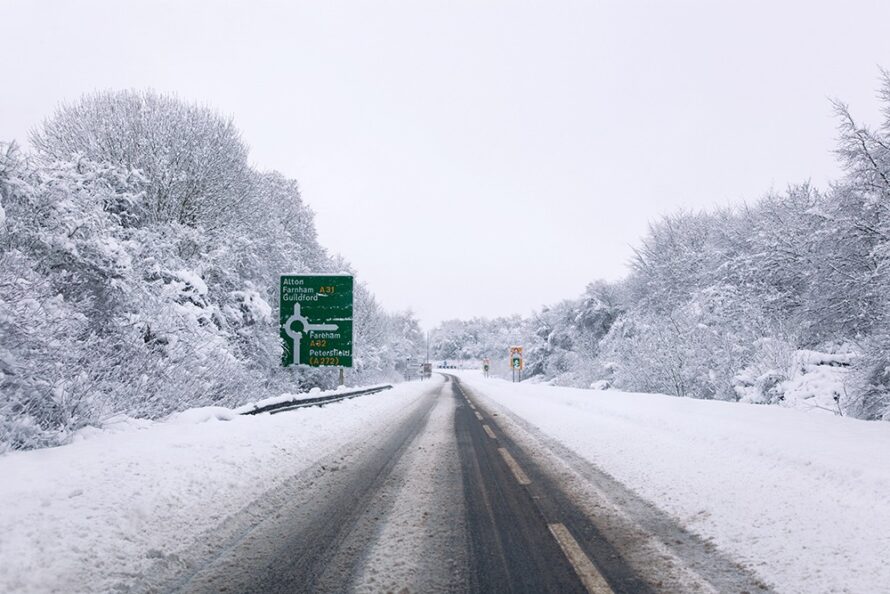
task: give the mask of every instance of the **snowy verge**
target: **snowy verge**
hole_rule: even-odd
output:
[[[877,592],[890,583],[890,567],[885,560],[890,547],[890,424],[861,421],[777,407],[679,398],[661,395],[588,390],[519,384],[483,378],[479,372],[457,372],[458,377],[488,404],[511,411],[606,472],[751,569],[782,592]]]
[[[197,409],[173,415],[164,422],[150,423],[122,419],[107,430],[87,431],[69,446],[0,455],[0,511],[0,592],[118,591],[143,578],[158,559],[175,559],[185,550],[195,548],[206,533],[304,469],[310,468],[349,443],[374,440],[374,435],[394,419],[407,415],[424,392],[414,381],[369,397],[351,399],[329,406],[280,415],[241,416],[217,407]]]

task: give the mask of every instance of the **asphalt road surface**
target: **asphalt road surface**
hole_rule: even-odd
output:
[[[371,443],[355,443],[311,470],[292,477],[284,487],[266,496],[245,517],[224,526],[225,537],[202,552],[205,562],[180,569],[162,590],[181,592],[426,592],[693,593],[731,592],[753,594],[770,591],[753,576],[686,531],[599,470],[507,412],[480,403],[480,398],[451,375],[443,382],[417,383],[423,393]]]

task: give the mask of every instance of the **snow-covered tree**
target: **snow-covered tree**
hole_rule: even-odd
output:
[[[68,161],[79,157],[140,171],[148,181],[143,202],[133,214],[141,224],[176,222],[185,225],[216,228],[236,220],[243,211],[243,203],[248,191],[250,172],[247,160],[248,151],[231,119],[222,117],[209,108],[187,103],[152,91],[114,91],[86,95],[77,102],[63,106],[31,134],[31,142],[44,162]]]
[[[275,172],[258,172],[247,166],[247,150],[232,122],[209,109],[150,92],[129,92],[94,94],[61,109],[32,135],[36,153],[26,156],[13,144],[0,144],[0,449],[37,447],[65,442],[79,428],[118,414],[156,418],[187,407],[212,404],[233,405],[287,391],[335,385],[336,370],[295,367],[283,370],[276,312],[279,274],[287,272],[338,272],[350,269],[344,261],[330,257],[317,240],[312,212],[302,200],[297,182]],[[356,367],[350,373],[350,382],[401,378],[405,357],[418,345],[416,322],[409,313],[387,314],[363,284],[357,282],[355,303]]]
[[[840,134],[838,154],[847,174],[824,191],[805,183],[775,192],[752,204],[706,212],[678,212],[654,221],[638,246],[627,278],[616,284],[601,283],[580,298],[545,307],[528,319],[527,360],[529,372],[558,384],[607,386],[696,397],[764,403],[782,403],[795,378],[817,363],[851,370],[842,389],[832,387],[834,403],[815,407],[869,419],[890,418],[890,188],[890,74],[882,73],[883,122],[875,129],[858,124],[844,104],[836,102]],[[438,329],[440,352],[458,356],[482,342],[468,327],[470,322],[451,321]]]

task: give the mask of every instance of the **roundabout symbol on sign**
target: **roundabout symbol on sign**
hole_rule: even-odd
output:
[[[301,338],[304,333],[315,331],[334,331],[338,330],[338,325],[334,324],[311,324],[308,319],[301,314],[300,303],[294,303],[292,315],[287,319],[284,325],[284,331],[294,342],[294,353],[300,353]],[[300,323],[302,330],[297,332],[293,327],[294,323]]]

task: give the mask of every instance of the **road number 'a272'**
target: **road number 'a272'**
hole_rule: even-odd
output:
[[[339,357],[313,357],[309,359],[309,364],[313,366],[336,366],[340,364]]]

